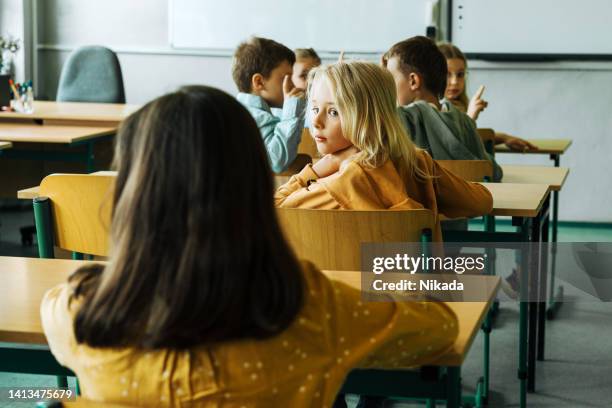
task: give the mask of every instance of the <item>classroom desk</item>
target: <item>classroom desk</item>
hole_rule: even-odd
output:
[[[553,193],[561,190],[566,180],[569,173],[569,168],[538,166],[502,165],[504,176],[502,182],[532,184],[541,184],[548,185]],[[555,263],[553,257],[550,275],[551,284],[550,282],[551,291],[549,297],[549,303],[558,305],[547,311],[545,302],[541,303],[538,309],[538,333],[537,357],[540,361],[544,360],[545,346],[545,321],[546,315],[554,317],[554,313],[550,310],[556,310],[560,303],[556,302],[554,293],[555,283]],[[552,230],[556,230],[558,221],[553,212],[552,223]],[[540,285],[545,292],[546,289],[546,278]],[[560,286],[559,290],[562,297],[563,287]],[[546,273],[542,276],[546,277]],[[547,297],[544,294],[543,298]]]
[[[512,165],[501,165],[504,175],[501,183],[536,184],[541,184],[548,185],[552,191],[560,191],[562,188],[568,176],[569,172],[569,168],[538,166]]]
[[[562,188],[566,180],[569,173],[569,168],[538,166],[502,165],[504,176],[502,182],[533,184],[547,184],[553,192],[553,200],[556,205],[558,198],[558,193]],[[563,288],[561,285],[555,294],[555,283],[556,261],[555,257],[556,249],[554,244],[556,241],[556,232],[558,228],[558,214],[553,205],[552,220],[552,225],[553,239],[550,278],[550,291],[548,297],[549,309],[543,304],[539,309],[539,327],[538,331],[541,333],[538,337],[538,360],[544,360],[545,339],[545,326],[544,322],[545,318],[554,319],[557,310],[560,307],[563,295]]]
[[[558,234],[558,215],[559,191],[554,189],[552,200],[552,246],[551,283],[551,287],[549,297],[549,307],[546,312],[548,319],[553,320],[561,303],[563,294],[562,287],[559,288],[559,292],[555,295],[554,279],[556,266],[556,245]],[[554,167],[560,167],[560,156],[565,153],[572,143],[572,139],[528,139],[528,141],[537,146],[538,150],[522,152],[510,150],[506,145],[500,144],[495,147],[495,152],[500,153],[525,154],[549,154],[554,163]]]
[[[512,150],[504,144],[495,145],[495,152],[498,153],[530,154],[550,154],[552,160],[554,155],[563,155],[572,143],[572,139],[527,139],[527,141],[538,147],[538,150],[526,151],[525,152]]]
[[[1,157],[15,159],[33,159],[38,160],[43,159],[85,163],[88,172],[93,170],[94,162],[94,143],[111,136],[117,132],[115,127],[69,126],[61,125],[44,125],[14,122],[0,122],[0,141],[13,142],[14,148],[7,151],[0,151]],[[18,149],[33,143],[48,145],[59,145],[76,146],[85,145],[87,149],[83,152],[55,152],[26,149]]]
[[[39,196],[40,186],[34,186],[36,187],[25,188],[27,189],[18,190],[17,194],[17,198],[20,199],[26,199],[30,200],[38,197]]]
[[[493,223],[487,224],[486,231],[445,231],[444,235],[447,242],[540,242],[548,239],[550,189],[548,185],[531,184],[495,183],[481,183],[493,194],[493,216],[512,216],[512,225],[517,227],[517,232],[497,232]],[[520,404],[522,408],[526,406],[526,391],[535,391],[535,376],[537,333],[539,310],[539,302],[530,302],[520,301],[519,333],[519,371],[518,375],[520,382]],[[521,290],[520,299],[528,299],[528,288],[539,291],[539,283],[546,280],[539,275],[545,274],[547,269],[545,264],[539,269],[541,254],[534,250],[531,245],[521,259],[521,282],[530,284],[521,284]],[[528,274],[530,269],[536,272]],[[532,299],[538,296],[532,294]]]
[[[533,218],[538,216],[549,194],[549,185],[528,184],[530,185],[511,183],[479,183],[486,187],[491,193],[493,197],[493,210],[491,215],[496,216],[505,216]]]
[[[24,121],[28,122],[36,121],[43,124],[64,125],[97,126],[106,126],[115,127],[130,114],[140,107],[136,105],[97,103],[69,102],[40,101],[34,101],[34,112],[29,114],[14,112],[0,112],[0,121],[4,122],[10,120],[23,122]]]
[[[9,142],[20,143],[41,143],[64,144],[73,144],[85,142],[104,136],[111,135],[116,132],[116,127],[99,127],[42,125],[15,123],[4,123],[0,122],[0,140]]]
[[[14,171],[17,176],[5,181],[0,187],[3,196],[11,196],[15,190],[33,185],[48,174],[62,172],[92,172],[96,163],[105,167],[110,163],[112,152],[111,139],[121,121],[139,107],[135,105],[41,101],[34,101],[34,113],[29,114],[13,112],[0,112],[0,125],[9,133],[4,139],[0,136],[0,141],[11,141],[13,136],[19,136],[19,141],[15,141],[12,149],[0,153],[2,159],[0,172]],[[113,129],[112,133],[100,134],[100,128]],[[61,138],[59,134],[60,131],[66,131]],[[27,126],[32,126],[29,133]],[[96,129],[90,131],[82,128]]]
[[[11,312],[0,314],[0,342],[8,342],[30,344],[44,346],[46,342],[40,319],[40,303],[45,292],[52,287],[67,280],[68,276],[79,267],[89,262],[87,261],[10,257],[0,257],[0,278],[4,283],[0,287],[0,310]],[[447,303],[458,315],[460,333],[452,349],[432,363],[432,365],[449,368],[448,380],[453,386],[452,390],[454,401],[458,403],[460,395],[460,367],[466,356],[499,286],[499,278],[490,276],[473,276],[474,281],[482,285],[482,293],[486,293],[487,302],[463,302]],[[72,375],[69,371],[58,364],[46,348],[34,349],[22,349],[14,347],[0,347],[0,371],[21,372],[37,374]],[[361,272],[333,271],[323,271],[331,278],[342,281],[357,288],[361,287]],[[358,372],[346,382],[345,387],[351,387],[351,381],[357,381],[362,374]],[[382,369],[384,376],[391,371]],[[447,392],[446,387],[441,387]],[[454,407],[459,405],[448,405]],[[411,373],[415,371],[405,371]]]
[[[446,374],[439,377],[443,380],[429,378],[423,378],[423,370],[380,370],[372,369],[352,371],[347,377],[342,389],[342,393],[355,393],[367,395],[382,395],[392,397],[438,399],[447,400],[447,407],[459,407],[461,400],[461,394],[460,373],[461,367],[484,320],[499,287],[500,277],[488,276],[470,276],[470,281],[477,284],[480,292],[485,294],[486,302],[451,302],[446,304],[456,313],[459,320],[459,335],[452,348],[446,353],[431,363],[428,367],[435,368],[435,372],[446,370]],[[350,271],[322,271],[329,277],[361,290],[361,273]]]
[[[445,233],[445,239],[450,242],[534,242],[547,239],[548,216],[549,186],[534,184],[529,185],[508,183],[481,183],[492,193],[494,202],[492,215],[501,216],[512,216],[514,225],[518,227],[518,231],[513,233],[489,231],[485,232],[472,231],[464,232]],[[522,408],[526,403],[526,389],[535,390],[535,350],[537,339],[537,312],[538,302],[529,303],[529,315],[526,302],[521,302],[520,307],[519,338],[519,359]],[[528,253],[523,261],[524,265],[521,269],[522,273],[527,273],[535,254]],[[523,282],[527,282],[532,279],[531,287],[538,287],[539,276],[535,273],[528,276],[521,276]],[[520,294],[523,299],[527,298],[527,294]],[[530,381],[527,388],[527,377]],[[529,355],[526,354],[529,346]],[[528,285],[522,285],[522,289]],[[527,374],[528,367],[530,375]]]

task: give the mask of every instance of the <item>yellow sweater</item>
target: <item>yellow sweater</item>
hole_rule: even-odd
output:
[[[449,218],[472,217],[491,213],[493,202],[491,194],[485,187],[477,183],[468,182],[439,166],[426,151],[418,149],[417,154],[417,167],[432,177],[425,180],[413,180],[407,184],[403,182],[399,174],[390,160],[378,168],[370,168],[362,166],[354,161],[349,163],[336,173],[324,178],[319,178],[309,165],[278,189],[275,195],[275,203],[278,207],[324,209],[368,210],[379,209],[418,209],[425,208],[433,211],[436,221],[436,229],[433,234],[434,241],[441,241],[442,237],[440,225],[439,214],[443,214]]]
[[[148,406],[207,407],[330,407],[348,372],[355,367],[374,367],[385,368],[418,366],[430,362],[453,344],[458,332],[456,316],[445,304],[413,302],[362,302],[359,290],[329,279],[311,264],[304,262],[302,266],[306,293],[304,307],[288,329],[276,337],[264,340],[242,340],[202,346],[183,351],[170,350],[110,349],[93,348],[76,343],[73,331],[73,318],[80,302],[74,301],[68,308],[68,298],[72,289],[67,283],[51,289],[46,295],[41,306],[42,323],[51,351],[60,363],[71,369],[77,374],[84,397],[91,400]]]

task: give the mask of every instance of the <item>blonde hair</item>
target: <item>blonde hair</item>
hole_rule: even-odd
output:
[[[460,49],[452,44],[448,43],[439,43],[438,47],[447,60],[450,59],[459,59],[463,61],[467,71],[467,60],[465,56]],[[469,104],[469,99],[467,95],[466,90],[467,86],[465,86],[462,92],[455,101],[449,101],[452,103],[464,112],[466,112]]]
[[[311,71],[309,77],[309,93],[314,81],[325,80],[330,86],[342,120],[341,125],[344,137],[360,150],[354,160],[360,164],[374,168],[382,166],[387,160],[391,160],[403,180],[407,183],[416,177],[423,179],[429,177],[416,166],[416,148],[411,139],[396,106],[396,88],[392,75],[385,69],[373,63],[357,61],[347,61],[316,68]]]

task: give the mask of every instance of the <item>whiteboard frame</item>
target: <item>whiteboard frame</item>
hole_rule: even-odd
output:
[[[538,54],[532,53],[485,53],[463,52],[467,59],[481,60],[499,62],[544,62],[567,61],[612,61],[612,54],[587,54],[573,53],[569,54],[547,53]],[[452,43],[453,25],[453,0],[447,0],[447,23],[448,29],[447,34],[448,42]]]

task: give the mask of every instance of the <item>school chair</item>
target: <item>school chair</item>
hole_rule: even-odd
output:
[[[33,200],[33,204],[39,249],[39,257],[44,258],[54,258],[54,246],[72,252],[74,259],[83,259],[84,254],[103,257],[108,255],[112,200],[112,196],[116,175],[110,172],[102,174],[53,174],[45,177],[41,183],[39,196]]]
[[[108,251],[113,187],[116,177],[113,173],[108,174],[53,174],[44,178],[40,186],[40,195],[33,200],[33,204],[39,251],[39,258],[54,258],[54,246],[72,252],[73,259],[83,259],[85,254],[92,256],[108,256]],[[58,377],[58,387],[67,387],[67,377]]]
[[[112,188],[116,176],[107,175],[53,174],[44,178],[40,186],[40,195],[33,200],[33,204],[38,245],[40,258],[55,258],[54,247],[72,252],[72,259],[84,259],[83,254],[106,256],[108,252],[108,239],[112,198]],[[67,387],[67,377],[58,377],[58,387]]]
[[[436,163],[442,167],[467,181],[476,182],[487,182],[492,180],[493,174],[493,168],[492,163],[488,160],[436,160]],[[484,217],[485,229],[488,231],[494,231],[494,217],[488,215]]]
[[[311,261],[321,269],[330,270],[348,270],[357,271],[361,270],[361,242],[404,242],[425,243],[431,241],[431,232],[435,225],[433,213],[429,210],[422,209],[412,210],[378,210],[366,211],[344,210],[323,210],[284,208],[277,208],[277,214],[286,238],[299,258]]]
[[[309,155],[298,153],[295,160],[291,163],[285,171],[280,173],[276,173],[275,175],[282,176],[287,176],[289,177],[300,172],[307,164],[312,163],[312,159]]]
[[[298,153],[309,155],[313,159],[318,158],[320,155],[317,148],[316,144],[309,131],[310,130],[304,127],[300,144],[298,146]]]
[[[279,187],[284,184],[289,180],[291,176],[300,172],[304,167],[312,162],[311,156],[299,152],[296,158],[289,166],[288,169],[281,173],[274,173],[274,186],[275,190]]]
[[[119,61],[115,53],[110,49],[99,46],[85,46],[77,49],[69,56],[62,69],[57,92],[57,101],[68,102],[126,103],[126,101],[121,69]]]
[[[490,155],[495,156],[495,130],[488,128],[478,128],[477,131],[485,147],[485,149]]]

